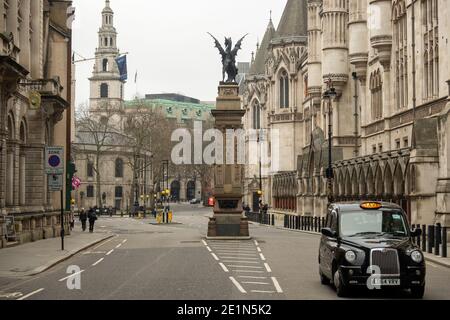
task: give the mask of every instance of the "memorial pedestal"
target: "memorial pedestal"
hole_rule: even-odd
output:
[[[219,95],[216,102],[216,110],[212,111],[215,121],[215,127],[222,132],[223,138],[224,154],[224,164],[216,164],[214,175],[214,196],[215,200],[214,209],[214,216],[209,220],[207,239],[250,239],[248,224],[247,218],[243,216],[242,198],[243,197],[242,182],[242,165],[237,163],[237,158],[235,154],[233,163],[230,164],[226,157],[227,138],[226,130],[236,130],[242,128],[242,118],[246,111],[241,109],[241,104],[238,85],[234,83],[221,83],[219,87]],[[238,141],[234,141],[233,145],[235,151],[239,149],[235,147]]]

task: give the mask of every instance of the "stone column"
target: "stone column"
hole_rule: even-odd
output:
[[[248,220],[242,214],[242,198],[243,194],[242,185],[242,166],[237,163],[239,147],[234,140],[233,142],[227,141],[226,130],[236,130],[242,128],[242,118],[246,111],[241,109],[241,104],[239,94],[239,86],[235,83],[221,83],[219,87],[219,95],[217,99],[216,110],[211,111],[215,119],[215,128],[221,131],[223,138],[223,163],[216,163],[215,168],[214,195],[215,199],[214,214],[208,225],[208,239],[249,239]],[[234,158],[228,159],[227,151],[233,151],[228,149],[234,149]],[[237,136],[238,143],[244,143],[244,141]],[[227,144],[233,147],[227,149]]]

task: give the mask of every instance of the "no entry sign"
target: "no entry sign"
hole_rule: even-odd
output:
[[[45,152],[45,168],[46,174],[50,175],[63,175],[64,173],[64,147],[46,147]]]

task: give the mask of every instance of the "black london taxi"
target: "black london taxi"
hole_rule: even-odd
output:
[[[411,230],[405,212],[396,204],[381,202],[353,202],[351,203],[337,203],[329,205],[325,227],[321,230],[322,234],[319,252],[319,273],[322,285],[332,283],[336,289],[337,295],[341,297],[346,296],[351,288],[365,286],[369,289],[397,288],[409,289],[414,298],[422,298],[424,294],[426,270],[424,256],[419,247],[412,242],[412,237],[420,236],[421,230]]]

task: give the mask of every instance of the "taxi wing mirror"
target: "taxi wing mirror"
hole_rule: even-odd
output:
[[[411,231],[411,237],[418,237],[422,235],[422,230],[420,229],[415,229]]]
[[[322,228],[321,232],[324,236],[332,238],[336,238],[337,237],[337,233],[334,231],[333,231],[329,228]]]

